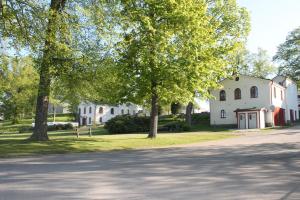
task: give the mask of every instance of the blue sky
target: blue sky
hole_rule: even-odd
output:
[[[237,0],[239,5],[245,7],[249,10],[251,17],[251,32],[248,39],[248,49],[252,52],[256,52],[259,46],[260,47],[268,51],[269,56],[273,57],[276,52],[277,46],[285,41],[287,34],[294,29],[300,26],[300,0]]]

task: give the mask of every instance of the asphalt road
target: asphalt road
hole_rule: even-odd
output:
[[[105,199],[132,199],[136,200],[157,199],[212,200],[245,200],[249,199],[266,200],[300,200],[300,126],[295,128],[267,133],[251,133],[241,137],[226,140],[172,148],[146,150],[120,151],[105,153],[72,154],[6,159],[0,159],[0,200],[50,200]]]

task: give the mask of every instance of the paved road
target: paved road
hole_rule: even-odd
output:
[[[246,200],[250,199],[265,200],[300,200],[300,126],[295,128],[261,134],[253,133],[246,136],[214,142],[209,142],[204,144],[173,148],[102,153],[75,154],[9,159],[0,159],[0,200],[27,200],[45,200],[110,199],[132,199],[137,200],[150,199],[207,200],[205,199],[217,200],[221,199],[228,200]]]

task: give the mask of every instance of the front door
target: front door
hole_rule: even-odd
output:
[[[254,129],[258,128],[257,125],[257,113],[248,113],[248,122],[249,126],[248,124],[249,129]]]
[[[82,119],[82,126],[86,126],[87,124],[87,118],[85,117],[83,118]]]
[[[239,129],[246,129],[246,114],[244,113],[240,113],[239,116]]]
[[[290,110],[290,122],[294,122],[294,111],[292,110]]]

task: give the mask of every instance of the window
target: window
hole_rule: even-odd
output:
[[[235,88],[234,95],[235,99],[238,100],[236,99],[241,99],[241,91],[238,87],[236,90]]]
[[[221,90],[220,93],[220,101],[226,101],[226,92],[223,90]]]
[[[225,110],[221,110],[221,118],[226,118],[226,114]]]
[[[104,111],[103,107],[100,107],[99,110],[99,114],[103,114],[103,109]]]
[[[250,93],[251,98],[258,98],[258,88],[256,86],[253,86],[252,88],[251,86]]]
[[[81,109],[80,107],[78,111],[79,115],[81,115]]]
[[[100,117],[99,120],[100,123],[102,123],[102,117]]]
[[[110,110],[112,115],[114,115],[114,108],[110,108],[112,109]]]
[[[129,108],[127,111],[127,114],[130,114]]]
[[[283,91],[281,89],[281,100],[283,100]]]
[[[86,114],[86,107],[84,107],[84,114]]]
[[[89,113],[92,113],[92,107],[89,107]]]
[[[121,112],[122,115],[124,115],[124,109],[122,109]]]
[[[274,97],[275,99],[277,95],[276,94],[276,88],[274,86]]]
[[[89,124],[91,124],[91,117],[89,117]]]

